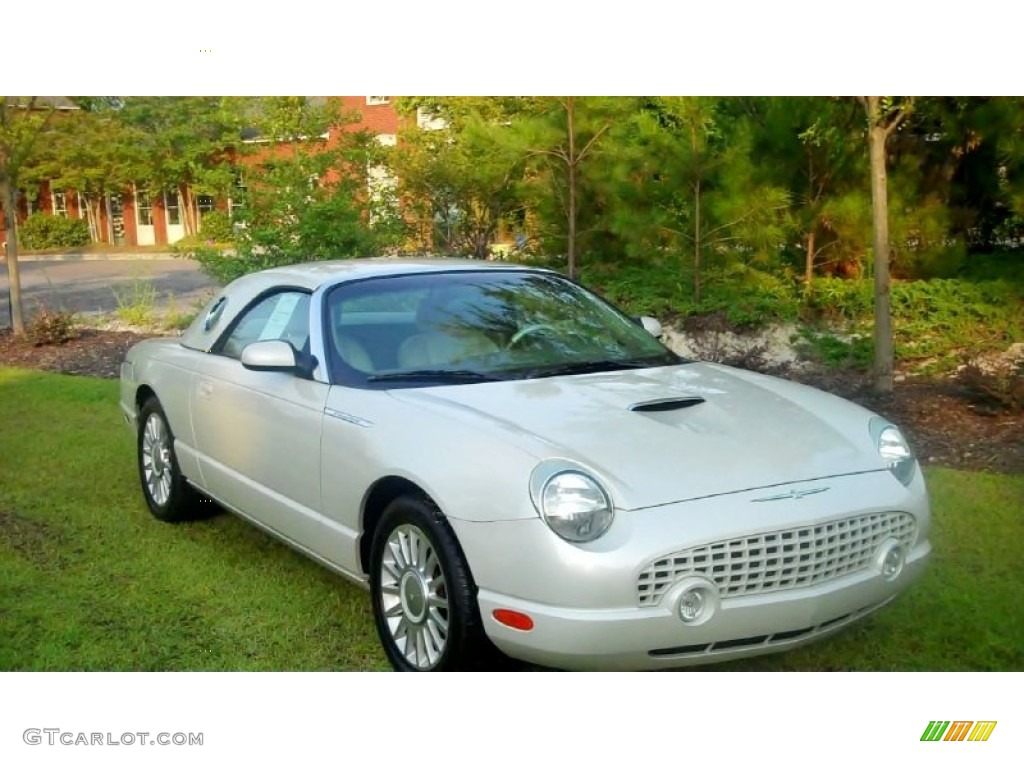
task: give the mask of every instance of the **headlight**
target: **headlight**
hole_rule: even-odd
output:
[[[871,432],[875,438],[878,451],[880,456],[890,471],[905,485],[909,485],[913,477],[916,463],[911,449],[905,438],[897,427],[880,419],[873,419],[871,425]]]
[[[531,486],[535,503],[548,526],[559,536],[571,542],[586,542],[595,540],[606,532],[614,519],[614,511],[608,495],[598,482],[583,471],[574,469],[563,469],[552,474],[545,473],[543,464],[535,471]],[[536,482],[540,473],[548,478],[540,484]]]

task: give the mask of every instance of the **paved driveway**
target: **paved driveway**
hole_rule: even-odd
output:
[[[119,296],[129,304],[139,292],[155,289],[157,296],[157,312],[172,308],[181,313],[192,311],[195,304],[208,298],[215,286],[212,280],[200,272],[196,263],[187,259],[162,258],[139,260],[39,261],[19,261],[23,299],[26,316],[30,316],[40,305],[84,314],[109,313],[117,309]],[[0,260],[0,328],[10,326],[6,261]]]

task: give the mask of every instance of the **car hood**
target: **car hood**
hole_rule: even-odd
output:
[[[493,431],[516,442],[539,459],[564,458],[584,464],[608,484],[617,507],[631,509],[800,481],[882,469],[882,463],[871,443],[868,426],[871,413],[847,401],[798,384],[713,364],[696,363],[645,369],[502,382],[396,390],[390,394],[409,405]],[[661,401],[684,400],[667,410],[632,410],[640,403],[656,409]],[[486,456],[475,456],[471,460],[485,464]]]

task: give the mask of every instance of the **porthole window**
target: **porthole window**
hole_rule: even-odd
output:
[[[207,333],[214,327],[222,315],[227,303],[227,297],[223,296],[217,300],[207,313],[204,325],[204,329]]]

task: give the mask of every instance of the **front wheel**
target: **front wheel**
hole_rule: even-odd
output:
[[[494,663],[497,652],[484,634],[476,600],[476,588],[456,538],[436,506],[424,499],[407,496],[396,499],[386,509],[376,530],[371,549],[371,589],[375,624],[386,655],[394,668],[400,671],[436,671],[480,668]]]

